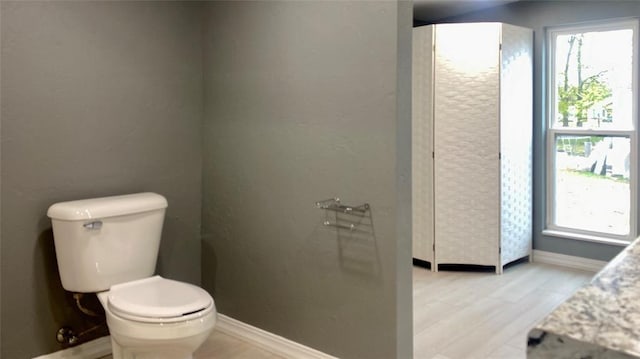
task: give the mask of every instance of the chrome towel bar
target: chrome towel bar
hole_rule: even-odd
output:
[[[336,216],[335,223],[327,219],[323,222],[323,226],[329,226],[352,231],[357,230],[358,223],[348,221],[344,223],[347,219],[343,218],[339,221],[343,223],[338,223],[338,214],[342,213],[355,216],[364,217],[370,209],[368,202],[358,206],[352,206],[341,204],[339,198],[335,197],[330,199],[319,201],[315,203],[317,208],[336,212]]]
[[[363,204],[359,206],[351,206],[345,205],[340,203],[340,199],[338,197],[316,202],[316,207],[322,209],[330,210],[343,213],[349,214],[360,215],[364,215],[370,208],[368,203]]]

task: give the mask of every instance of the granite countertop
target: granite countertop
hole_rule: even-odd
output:
[[[640,358],[640,238],[638,238],[609,263],[586,285],[565,302],[559,306],[530,332],[527,354],[529,358]]]

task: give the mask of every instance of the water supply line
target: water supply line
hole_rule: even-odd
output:
[[[56,333],[56,339],[59,343],[66,344],[72,346],[76,345],[80,343],[81,338],[90,333],[105,326],[104,321],[87,329],[81,332],[77,333],[69,326],[64,326],[58,329]],[[100,317],[101,315],[90,309],[83,306],[82,301],[84,297],[84,293],[73,293],[73,297],[75,301],[76,307],[84,314],[91,317]]]
[[[77,307],[81,312],[87,315],[94,317],[98,317],[99,315],[95,312],[89,309],[84,307],[81,302],[81,300],[84,296],[84,293],[74,293],[73,296],[74,299]]]

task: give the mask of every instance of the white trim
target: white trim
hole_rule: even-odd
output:
[[[608,262],[569,255],[537,250],[533,250],[533,262],[538,263],[542,263],[560,266],[594,272],[600,271]]]
[[[250,325],[229,317],[222,314],[218,314],[218,320],[215,329],[248,342],[253,345],[275,354],[288,358],[313,359],[338,359],[335,357],[324,353],[285,338]]]
[[[585,234],[573,232],[551,229],[546,229],[542,231],[542,235],[584,241],[617,246],[625,247],[633,241],[603,237],[595,235]]]
[[[630,18],[610,19],[551,27],[547,28],[545,33],[547,54],[544,60],[547,68],[545,95],[546,99],[546,118],[545,123],[546,133],[545,138],[546,142],[545,151],[546,174],[545,179],[547,187],[546,194],[546,228],[553,231],[568,232],[575,232],[580,240],[586,237],[594,238],[606,235],[614,241],[618,240],[631,242],[637,235],[638,231],[638,159],[638,73],[638,44],[639,20],[635,17]],[[632,123],[630,129],[609,130],[570,128],[559,128],[554,125],[556,118],[555,98],[556,94],[555,67],[555,60],[556,40],[557,36],[580,32],[618,30],[621,29],[631,29],[633,33],[632,42]],[[628,235],[616,235],[605,233],[595,233],[591,235],[590,231],[556,226],[554,222],[555,202],[555,178],[556,135],[584,135],[591,136],[614,136],[629,137],[630,141],[630,216],[629,231]]]
[[[110,336],[106,336],[82,344],[77,346],[33,358],[34,359],[97,359],[111,354],[112,350]]]
[[[218,314],[217,323],[215,329],[237,338],[241,339],[253,345],[270,352],[288,358],[313,359],[338,359],[338,358],[327,354],[266,331],[226,316],[222,314]],[[111,354],[111,343],[110,336],[105,336],[77,346],[33,358],[34,359],[97,359]]]

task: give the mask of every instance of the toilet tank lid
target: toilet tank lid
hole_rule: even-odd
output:
[[[167,200],[161,195],[149,192],[78,200],[56,203],[49,207],[47,214],[52,219],[69,221],[111,217],[125,215],[150,211],[159,209],[163,209],[167,207]]]

